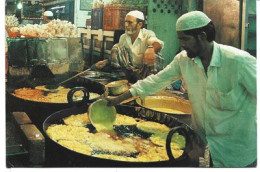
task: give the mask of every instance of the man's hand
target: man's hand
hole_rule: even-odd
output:
[[[155,51],[153,47],[148,47],[144,54],[143,62],[146,66],[147,65],[151,66],[155,64],[156,59],[156,55]]]
[[[120,104],[121,101],[117,98],[119,97],[111,98],[106,97],[105,99],[108,101],[107,106],[115,106],[119,104]]]
[[[181,85],[180,90],[182,93],[186,93],[187,92],[186,87],[186,85],[183,79],[182,78],[182,82]]]
[[[108,61],[108,59],[105,59],[105,60],[97,62],[95,65],[98,69],[102,69],[103,68],[107,65]]]
[[[110,98],[106,97],[105,99],[108,101],[107,106],[114,106],[119,104],[123,101],[128,99],[132,97],[132,95],[130,91],[128,91],[124,93],[119,96],[118,96],[114,98]]]

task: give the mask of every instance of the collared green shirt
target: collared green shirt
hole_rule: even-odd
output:
[[[153,31],[142,28],[144,29],[141,29],[138,35],[138,36],[134,42],[132,44],[131,37],[125,34],[121,35],[120,39],[118,44],[120,48],[124,46],[132,58],[133,61],[132,62],[135,67],[142,67],[143,65],[143,55],[145,52],[148,46],[153,44],[151,43],[158,42],[163,48],[164,42],[158,39]]]
[[[179,53],[167,67],[156,75],[151,75],[145,79],[134,84],[130,90],[133,96],[139,95],[142,97],[152,94],[164,88],[182,77],[186,84],[192,109],[192,126],[206,143],[208,143],[214,167],[240,167],[247,166],[255,160],[257,155],[256,146],[256,59],[247,52],[229,46],[218,44],[214,42],[213,54],[206,76],[201,60],[197,57],[192,59],[187,57],[186,50]]]

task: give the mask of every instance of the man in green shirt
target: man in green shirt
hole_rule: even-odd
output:
[[[129,91],[113,99],[109,99],[109,106],[118,104],[122,101],[131,97],[138,95],[142,97],[152,94],[164,88],[182,77],[187,86],[188,94],[192,109],[192,126],[201,138],[209,147],[210,153],[214,167],[238,167],[255,166],[257,157],[256,138],[256,58],[244,51],[230,46],[219,44],[214,41],[215,37],[215,29],[211,20],[203,12],[197,11],[192,11],[181,16],[177,21],[176,28],[182,50],[166,68],[155,75],[151,75],[133,85]]]

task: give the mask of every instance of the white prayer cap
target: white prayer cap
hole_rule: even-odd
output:
[[[53,15],[54,14],[50,11],[46,11],[42,14],[47,17],[52,17]]]
[[[183,15],[177,20],[176,25],[176,31],[182,31],[194,29],[203,27],[207,25],[211,20],[207,15],[200,11],[191,11],[193,12],[189,12]]]
[[[144,20],[144,16],[143,12],[135,10],[134,11],[130,11],[129,14],[128,12],[126,16],[129,15],[139,19]]]

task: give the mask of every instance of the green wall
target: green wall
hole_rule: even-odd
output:
[[[253,55],[256,56],[256,1],[252,0],[247,1],[248,3],[248,20],[249,26],[248,30],[247,51]]]
[[[147,28],[150,30],[154,31],[157,37],[163,41],[164,41],[164,47],[162,51],[161,50],[164,60],[164,65],[166,65],[170,63],[173,59],[176,54],[179,50],[179,41],[177,37],[176,29],[176,23],[177,19],[181,16],[181,14],[188,12],[186,11],[191,11],[196,9],[196,5],[197,1],[195,0],[149,0],[148,4],[147,17],[147,24],[148,22]]]

